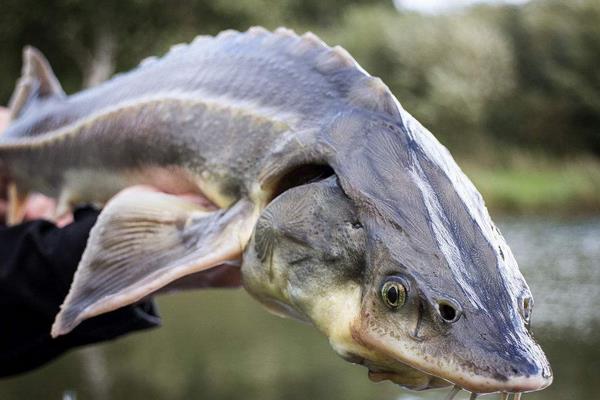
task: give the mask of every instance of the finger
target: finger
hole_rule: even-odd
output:
[[[206,197],[201,194],[197,193],[170,193],[180,198],[185,200],[196,204],[207,210],[215,210],[219,208],[210,200]],[[158,192],[162,191],[156,187],[151,186],[147,185],[136,185],[122,190],[120,193],[123,193],[131,190],[136,191],[140,189],[149,190]]]
[[[70,213],[60,217],[55,221],[55,225],[60,228],[64,227],[74,221],[74,218],[72,213]]]
[[[26,201],[25,210],[25,220],[43,219],[47,219],[51,220],[53,218],[56,207],[56,202],[52,199],[37,193],[32,193],[34,194],[29,195]]]
[[[214,203],[207,198],[199,194],[191,193],[185,194],[178,194],[177,196],[181,198],[194,203],[202,207],[207,210],[217,210],[218,208]]]

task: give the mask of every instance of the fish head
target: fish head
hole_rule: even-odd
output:
[[[319,182],[304,184],[284,191],[268,204],[260,217],[245,253],[242,273],[246,289],[273,312],[310,322],[327,336],[334,350],[346,360],[366,366],[373,381],[388,380],[417,391],[454,385],[476,393],[539,391],[552,382],[552,373],[545,355],[528,330],[534,300],[508,245],[489,215],[480,194],[454,161],[447,150],[424,128],[398,105],[398,114],[392,116],[358,111],[339,115],[312,146],[302,142],[300,148],[313,150],[312,160],[328,164],[334,175]]]
[[[493,275],[488,271],[465,274],[450,271],[448,256],[439,253],[425,254],[409,240],[393,240],[369,237],[367,241],[366,275],[363,285],[360,312],[351,327],[351,338],[374,354],[362,362],[369,367],[371,380],[389,380],[402,384],[405,365],[429,375],[417,389],[426,389],[439,386],[438,378],[475,393],[509,392],[516,393],[540,390],[551,384],[552,374],[545,355],[530,333],[529,326],[533,304],[531,293],[520,274],[515,274],[508,279],[500,274]],[[506,262],[488,254],[480,254],[476,259],[461,263],[460,268],[471,268],[474,262],[497,266]],[[503,250],[505,259],[509,258],[509,250]],[[403,365],[398,371],[395,361]],[[379,232],[388,237],[383,229]]]
[[[363,358],[374,380],[388,379],[403,384],[402,368],[398,369],[396,362],[476,393],[536,391],[544,388],[552,382],[552,373],[545,355],[528,330],[534,299],[506,242],[489,215],[480,194],[454,161],[447,150],[424,128],[398,105],[397,118],[361,113],[340,117],[330,131],[327,146],[335,150],[330,159],[342,189],[352,203],[365,235],[364,272],[359,313],[352,322],[351,335],[354,341],[376,355]],[[422,389],[440,385],[436,378],[422,384]]]

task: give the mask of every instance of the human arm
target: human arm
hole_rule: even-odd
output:
[[[160,321],[152,301],[146,300],[87,321],[68,335],[55,339],[50,338],[50,327],[67,292],[86,244],[89,232],[96,220],[99,211],[89,207],[75,211],[75,222],[68,224],[69,218],[61,220],[62,229],[50,221],[54,207],[54,201],[41,195],[31,196],[27,202],[26,222],[12,227],[3,226],[2,222],[7,211],[6,191],[8,180],[0,170],[0,377],[12,375],[30,370],[49,361],[70,349],[81,345],[113,339],[124,334],[159,325]],[[8,122],[8,110],[0,107],[0,135]]]

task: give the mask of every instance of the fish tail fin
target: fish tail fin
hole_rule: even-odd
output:
[[[18,80],[16,86],[9,103],[8,124],[24,115],[34,103],[50,100],[62,99],[66,96],[48,61],[40,51],[33,47],[27,45],[23,50],[23,63],[21,76]],[[28,192],[14,180],[9,171],[5,149],[0,143],[0,180],[8,181],[7,189],[8,206],[6,218],[7,225],[14,225],[22,222],[25,216],[25,206]],[[7,129],[1,129],[1,134]]]
[[[10,120],[15,120],[24,112],[29,104],[35,100],[50,98],[64,98],[65,94],[48,61],[38,49],[27,45],[23,50],[23,61],[22,74],[20,78],[17,82],[16,87],[9,102]]]

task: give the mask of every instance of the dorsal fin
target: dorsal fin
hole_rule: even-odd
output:
[[[40,51],[30,46],[26,46],[23,50],[23,64],[21,77],[17,83],[9,104],[11,119],[16,119],[29,101],[33,98],[56,97],[64,97],[65,94],[49,63]]]

